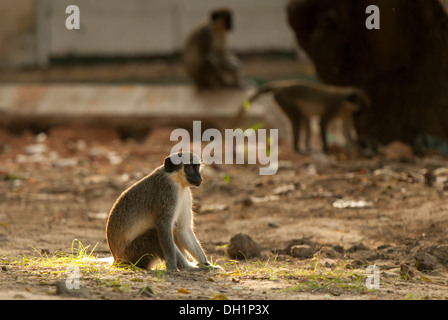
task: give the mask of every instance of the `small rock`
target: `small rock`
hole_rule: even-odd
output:
[[[407,264],[401,264],[400,267],[400,274],[403,278],[407,280],[412,279],[415,275],[415,274],[411,267]]]
[[[294,239],[290,241],[285,250],[284,253],[291,255],[291,250],[293,246],[298,245],[307,245],[313,248],[313,251],[315,251],[317,247],[317,244],[308,239],[304,238],[300,239]]]
[[[337,252],[341,254],[345,253],[343,252],[345,251],[343,246],[339,245],[335,245],[331,247],[333,248],[331,249],[333,249]]]
[[[389,251],[389,248],[392,246],[388,244],[382,244],[384,245],[379,245],[377,248],[377,250],[381,250],[388,249],[387,251]]]
[[[362,260],[356,259],[349,263],[346,264],[346,268],[351,269],[357,269],[361,267],[366,265],[367,263],[367,262]]]
[[[276,195],[285,195],[295,190],[295,188],[294,184],[286,184],[288,185],[283,185],[278,187],[274,189],[273,189],[272,193]]]
[[[75,167],[78,163],[78,159],[76,158],[60,158],[62,159],[57,159],[53,162],[53,166],[58,167]]]
[[[272,201],[276,201],[280,200],[280,197],[277,195],[267,195],[265,196],[255,196],[250,198],[253,204],[254,203],[260,203]]]
[[[375,180],[388,182],[391,180],[396,180],[398,179],[400,175],[396,172],[390,169],[386,168],[382,168],[374,170],[373,175]]]
[[[341,209],[350,208],[368,208],[373,206],[373,202],[362,199],[355,200],[351,199],[347,199],[343,198],[345,199],[338,199],[331,205],[335,208]]]
[[[413,157],[413,152],[412,147],[407,144],[404,143],[399,141],[392,141],[385,147],[383,153],[388,159],[399,160],[403,160],[412,159]]]
[[[200,211],[201,214],[207,214],[207,213],[223,211],[229,208],[230,207],[226,204],[206,204],[201,206]]]
[[[253,202],[250,197],[245,197],[247,198],[244,198],[241,202],[244,207],[249,207],[253,205]]]
[[[336,251],[333,247],[325,246],[321,248],[318,253],[319,255],[319,257],[323,257],[333,259],[337,258],[340,256],[340,252]]]
[[[436,177],[432,171],[426,171],[424,174],[424,182],[426,186],[430,187],[434,186],[434,185],[436,181]]]
[[[291,255],[295,258],[304,259],[313,257],[314,253],[314,251],[312,247],[308,245],[294,245],[291,249]]]
[[[249,259],[255,257],[261,257],[261,248],[259,244],[253,240],[250,236],[246,234],[241,233],[232,237],[228,246],[227,251],[230,258],[235,259]]]
[[[361,243],[354,245],[348,249],[347,250],[347,251],[352,253],[353,252],[361,251],[366,250],[371,250],[370,248],[362,243]]]
[[[416,261],[416,266],[417,270],[422,271],[432,271],[436,269],[438,264],[438,262],[437,258],[430,254],[426,252],[418,252],[414,257]]]
[[[48,147],[46,145],[39,143],[38,144],[34,144],[26,146],[24,150],[24,152],[27,156],[28,155],[42,154],[48,151]]]
[[[385,277],[391,278],[395,278],[399,276],[399,274],[395,272],[391,271],[383,271],[385,272],[381,272],[381,275]]]
[[[439,262],[445,266],[446,267],[448,267],[448,246],[447,244],[443,244],[441,245],[437,245],[429,249],[430,254],[431,254],[437,258]]]

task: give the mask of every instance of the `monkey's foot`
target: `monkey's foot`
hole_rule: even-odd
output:
[[[221,266],[217,265],[213,265],[208,262],[205,262],[207,263],[197,265],[197,269],[199,269],[199,271],[212,271],[221,270],[222,268]]]
[[[212,271],[223,270],[221,269],[223,268],[218,265],[213,265],[208,262],[204,264],[198,264],[194,267],[181,269],[183,271],[193,272]]]

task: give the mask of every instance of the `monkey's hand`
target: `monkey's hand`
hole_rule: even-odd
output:
[[[240,60],[237,58],[238,57],[229,51],[227,51],[223,53],[223,55],[220,60],[221,60],[221,65],[226,69],[235,71],[240,69]]]
[[[203,264],[198,264],[197,266],[199,270],[219,270],[223,268],[218,265],[213,265],[209,262],[208,261]]]

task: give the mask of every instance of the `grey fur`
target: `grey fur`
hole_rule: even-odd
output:
[[[188,175],[200,175],[198,171],[184,171],[189,165],[180,164],[170,168],[169,173],[165,167],[172,164],[169,156],[165,161],[165,165],[158,168],[123,192],[116,201],[110,212],[106,228],[106,235],[109,247],[113,255],[115,263],[131,263],[143,268],[151,268],[158,259],[165,260],[167,270],[187,269],[192,267],[182,252],[188,253],[201,265],[210,265],[192,229],[193,223],[193,216],[191,210],[191,197],[190,186],[198,186],[198,176],[191,180]]]
[[[306,141],[308,152],[310,149],[310,114],[315,115],[320,117],[320,126],[322,146],[324,151],[328,151],[326,136],[326,129],[329,122],[333,119],[338,117],[343,120],[344,131],[344,135],[350,148],[355,148],[355,143],[350,131],[355,130],[353,121],[353,117],[357,112],[363,111],[370,106],[370,100],[366,93],[360,89],[355,87],[348,87],[334,86],[317,83],[313,83],[297,80],[271,81],[262,86],[245,101],[252,102],[264,94],[272,92],[275,100],[290,121],[293,129],[293,136],[294,150],[299,152],[300,131],[301,125],[305,124],[306,134]],[[232,124],[233,128],[237,126],[245,111],[242,105]]]
[[[191,32],[185,42],[183,50],[183,60],[186,72],[195,84],[197,88],[202,89],[229,87],[240,87],[239,65],[240,63],[238,59],[233,53],[226,49],[226,41],[227,33],[232,29],[232,12],[226,8],[215,10],[211,12],[209,20],[201,24]]]

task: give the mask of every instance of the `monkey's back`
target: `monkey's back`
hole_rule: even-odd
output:
[[[121,255],[131,241],[141,234],[153,228],[157,218],[169,213],[172,205],[175,201],[175,188],[162,166],[153,171],[152,173],[140,180],[123,192],[116,201],[109,214],[106,229],[106,235],[110,250],[114,256]]]
[[[189,75],[195,80],[202,70],[201,69],[206,60],[207,55],[212,51],[213,47],[213,40],[212,31],[210,27],[207,23],[202,23],[193,30],[185,42],[183,50],[183,62],[186,70]]]

